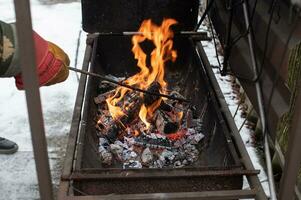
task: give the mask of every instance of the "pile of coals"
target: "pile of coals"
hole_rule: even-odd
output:
[[[139,168],[146,167],[151,168],[180,167],[192,165],[198,158],[204,137],[201,118],[194,119],[194,109],[189,104],[169,99],[159,100],[155,97],[148,95],[142,95],[135,91],[128,92],[123,94],[121,102],[116,103],[125,114],[117,118],[110,112],[109,106],[107,100],[114,94],[116,98],[116,86],[106,81],[102,81],[99,86],[99,95],[93,99],[97,106],[96,123],[96,132],[99,139],[99,154],[104,167],[121,166],[125,169],[130,168]],[[147,116],[147,120],[141,120],[141,105],[153,105],[156,101],[157,105],[150,115]],[[158,85],[152,84],[149,90],[159,92]],[[174,96],[183,97],[176,91],[169,93]],[[122,81],[125,79],[109,76],[117,81]]]

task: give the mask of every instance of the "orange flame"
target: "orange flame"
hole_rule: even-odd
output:
[[[174,34],[170,28],[173,25],[177,23],[177,21],[173,19],[164,19],[161,26],[157,26],[150,20],[146,20],[142,22],[141,26],[138,31],[142,34],[133,35],[132,40],[132,45],[133,43],[132,51],[136,60],[137,60],[137,66],[141,69],[138,73],[128,78],[124,83],[133,86],[146,90],[153,82],[158,82],[161,87],[160,93],[165,93],[167,85],[164,79],[165,69],[164,69],[166,61],[172,60],[173,62],[176,60],[177,54],[175,50],[173,50],[173,38]],[[123,98],[130,89],[122,87],[117,87],[115,94],[106,100],[111,115],[115,120],[125,115],[123,105],[117,105]],[[148,117],[152,117],[154,112],[158,107],[162,101],[162,97],[155,102],[151,105],[147,107],[143,104],[140,109],[139,114],[140,119],[143,121],[147,128],[149,128],[150,124],[147,119]],[[147,56],[140,46],[141,43],[145,41],[145,40],[149,40],[153,42],[155,46],[154,50],[150,53],[150,66],[147,66],[146,60]]]

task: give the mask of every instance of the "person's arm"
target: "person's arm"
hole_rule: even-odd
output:
[[[60,48],[54,44],[50,42],[43,39],[43,38],[33,31],[33,35],[35,44],[36,58],[37,69],[39,78],[39,86],[51,85],[57,83],[62,82],[68,78],[69,72],[67,67],[70,63],[69,59],[66,53]],[[14,24],[8,24],[4,22],[0,21],[0,77],[15,77],[16,81],[16,85],[18,89],[23,89],[23,84],[19,58],[18,43],[16,35],[16,30]]]

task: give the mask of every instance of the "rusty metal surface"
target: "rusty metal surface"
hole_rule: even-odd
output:
[[[142,169],[132,170],[115,170],[113,174],[111,170],[102,171],[96,170],[81,170],[81,172],[77,172],[73,173],[70,177],[62,177],[62,180],[74,180],[78,181],[93,180],[119,179],[123,179],[123,180],[135,178],[145,179],[148,178],[170,178],[174,177],[178,178],[183,177],[195,177],[218,176],[229,176],[252,175],[257,175],[261,172],[258,170],[253,170],[231,169],[224,169],[220,168],[218,169],[206,169],[208,170],[200,169],[198,171],[192,170],[190,171],[186,169],[179,170],[169,169],[155,169],[147,170],[149,169],[140,170]]]
[[[183,177],[165,178],[167,177],[155,178],[149,178],[141,179],[134,178],[126,180],[122,179],[91,180],[87,181],[74,181],[73,187],[82,192],[89,195],[97,195],[120,194],[136,194],[159,193],[189,192],[212,191],[238,189],[242,188],[242,180],[240,175],[235,176],[223,176],[189,177],[190,178]],[[77,193],[75,189],[75,195],[80,195],[80,193]]]
[[[147,200],[165,199],[178,200],[221,200],[246,199],[253,198],[255,195],[257,191],[253,189],[254,190],[233,190],[215,191],[193,192],[188,192],[182,193],[178,192],[176,193],[155,193],[147,194],[125,195],[119,195],[115,194],[100,196],[88,196],[66,197],[63,199],[70,200],[110,200],[142,200],[140,199]]]
[[[103,168],[97,152],[97,141],[94,128],[93,121],[95,110],[93,100],[97,90],[98,80],[93,77],[89,77],[85,97],[82,122],[86,125],[80,130],[79,143],[81,144],[77,150],[74,173],[69,177],[64,175],[62,180],[73,179],[73,187],[76,185],[81,192],[95,195],[115,193],[122,194],[130,193],[171,192],[180,191],[182,187],[184,192],[195,191],[216,190],[227,189],[240,189],[242,185],[242,174],[252,172],[240,171],[241,165],[230,138],[230,135],[227,130],[221,115],[216,113],[218,108],[213,96],[209,96],[211,103],[208,112],[211,116],[206,117],[205,122],[208,131],[211,129],[215,120],[218,120],[219,129],[210,140],[214,142],[204,151],[203,155],[197,165],[191,167],[191,169],[172,169],[160,170],[156,169],[124,170],[117,166],[113,166],[113,168]],[[127,40],[123,41],[121,37],[116,40],[120,42],[118,47],[126,47],[119,49],[116,54],[116,49],[112,52],[112,45],[103,47],[106,43],[98,38],[98,43],[103,46],[94,45],[93,48],[97,49],[97,53],[92,55],[91,71],[101,74],[110,71],[110,73],[120,73],[120,69],[124,70],[124,66],[135,67],[130,65],[132,57],[123,58],[121,52],[130,52],[130,46],[123,43],[130,44]],[[196,80],[198,80],[202,82],[202,94],[211,95],[212,91],[207,93],[205,85],[199,78],[200,72],[192,70]],[[114,68],[108,66],[104,67],[98,63],[103,63],[103,59],[112,66],[114,66],[109,58],[113,58],[116,63],[122,63]],[[189,46],[187,55],[191,55],[195,59],[197,58],[193,50],[193,46]],[[182,68],[184,74],[190,67],[194,69],[196,64],[186,63],[187,68]],[[197,106],[201,106],[199,100],[200,96],[196,94],[194,102]],[[113,57],[106,55],[112,53]],[[206,135],[210,138],[209,131]],[[120,56],[124,61],[120,62]],[[211,166],[211,172],[208,166]],[[237,169],[236,172],[231,170]],[[189,41],[188,45],[192,45]],[[213,166],[217,167],[214,170]],[[199,165],[204,167],[197,167]],[[191,62],[189,57],[188,61]],[[104,181],[100,180],[107,179]]]
[[[65,159],[62,172],[62,176],[68,176],[70,175],[72,171],[74,155],[76,147],[76,144],[77,140],[80,121],[81,117],[82,103],[84,98],[84,94],[86,82],[87,77],[82,75],[80,78],[79,83],[77,95],[73,113],[72,122],[68,141]],[[87,39],[87,43],[82,69],[87,70],[88,70],[91,54],[92,48],[92,44],[94,39],[92,35],[89,35]]]
[[[75,156],[76,160],[74,169],[72,174],[64,174],[62,177],[61,189],[59,194],[62,199],[73,193],[78,194],[77,190],[87,193],[95,195],[107,193],[133,193],[158,192],[178,192],[181,187],[186,192],[197,191],[216,190],[231,189],[240,189],[242,185],[242,175],[253,176],[259,172],[255,170],[242,170],[239,159],[235,152],[229,133],[216,140],[218,147],[211,147],[212,149],[208,155],[217,155],[209,157],[212,158],[205,162],[203,167],[198,167],[194,166],[189,169],[178,169],[154,170],[148,169],[136,170],[124,170],[116,168],[102,168],[96,152],[95,134],[92,130],[94,126],[91,126],[93,114],[91,95],[96,91],[97,82],[93,81],[93,78],[89,78],[85,94],[84,109],[83,116],[91,116],[86,119],[86,117],[81,119],[81,123],[86,124],[76,131],[81,131],[77,143],[83,144],[78,146],[76,155],[70,153],[65,156]],[[102,67],[100,69],[98,64],[91,66],[91,71],[99,73],[103,73]],[[216,116],[224,129],[228,130],[221,114]],[[218,161],[220,154],[218,149],[222,150],[223,153],[228,152],[226,157],[223,157],[223,161]],[[217,108],[217,102],[213,103],[210,113],[214,113]],[[92,57],[98,62],[101,57],[97,54]],[[220,143],[223,137],[227,138],[227,143]],[[209,160],[212,165],[205,167]],[[89,125],[92,132],[85,130],[89,128]],[[201,75],[198,73],[193,73],[197,76]],[[78,190],[73,188],[78,186]],[[94,48],[97,49],[95,44]]]
[[[183,77],[188,76],[190,81],[185,84],[190,87],[185,87],[186,92],[190,93],[189,88],[199,88],[199,92],[193,96],[192,103],[200,108],[203,101],[208,101],[209,103],[208,111],[204,120],[206,137],[210,145],[204,149],[199,162],[198,165],[207,166],[239,166],[240,162],[236,154],[231,141],[230,135],[225,127],[222,117],[217,110],[218,108],[213,97],[207,88],[202,76],[196,66],[197,66],[196,56],[191,43],[186,38],[187,42],[179,41],[180,44],[176,44],[179,55],[185,55],[180,48],[184,45],[184,49],[187,56],[175,64],[176,69],[182,71]],[[130,39],[125,37],[115,38],[106,38],[98,39],[99,44],[97,52],[99,52],[93,58],[98,61],[93,65],[91,65],[91,71],[93,71],[100,74],[104,72],[112,74],[122,75],[133,72],[136,65],[133,56],[127,56],[127,52],[130,52],[131,46]],[[87,118],[83,119],[86,123],[86,129],[82,133],[84,136],[80,142],[83,146],[83,151],[78,151],[77,162],[81,164],[81,168],[76,168],[77,171],[84,168],[103,168],[100,159],[95,151],[97,151],[97,140],[94,127],[94,113],[96,113],[96,108],[93,102],[93,97],[96,96],[97,86],[99,81],[90,76],[89,78],[87,87],[89,88],[86,94],[87,107],[84,112],[87,110],[88,114]],[[214,135],[214,138],[211,138],[210,134],[213,127],[217,119],[218,129]],[[107,40],[112,41],[111,39],[116,39],[119,44],[119,49],[113,48],[115,45],[110,44]],[[177,84],[180,80],[173,81]],[[188,66],[185,68],[181,67],[183,66]],[[123,66],[130,66],[126,68]],[[189,84],[196,84],[194,86]]]

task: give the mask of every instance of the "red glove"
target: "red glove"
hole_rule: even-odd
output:
[[[40,36],[34,32],[34,38],[36,55],[36,59],[37,69],[39,80],[39,85],[42,86],[46,85],[50,85],[61,82],[67,79],[69,74],[68,67],[70,63],[69,59],[67,55],[64,51],[54,44],[45,40]],[[21,73],[14,77],[16,80],[16,85],[18,89],[24,89]]]

